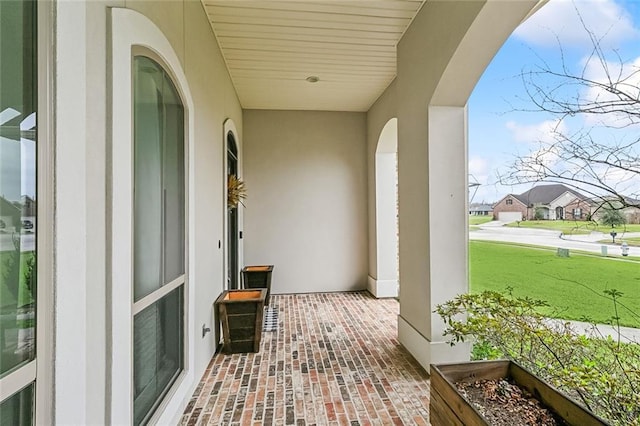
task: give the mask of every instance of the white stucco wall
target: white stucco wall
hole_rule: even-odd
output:
[[[109,247],[110,195],[108,187],[110,165],[107,152],[111,144],[107,108],[110,96],[108,33],[109,6],[125,6],[125,1],[63,2],[56,5],[57,22],[56,127],[56,199],[55,320],[56,345],[55,354],[55,420],[57,424],[107,424],[110,420],[110,395],[120,392],[109,380],[111,343],[122,337],[112,327],[109,296],[111,276],[109,250],[117,251],[120,247]],[[201,337],[201,325],[212,326],[213,302],[223,287],[223,250],[218,248],[218,241],[224,242],[223,223],[225,208],[223,201],[224,169],[223,122],[228,118],[233,119],[242,142],[242,110],[201,3],[188,1],[127,1],[126,6],[148,16],[169,41],[183,69],[193,98],[194,140],[191,169],[193,173],[189,196],[192,203],[190,289],[194,304],[188,315],[193,328],[187,331],[193,338],[189,368],[194,379],[184,385],[187,390],[174,396],[172,408],[163,418],[168,424],[180,415],[180,406],[184,406],[213,353],[214,345],[212,334]]]
[[[311,292],[357,290],[365,288],[367,275],[367,212],[366,117],[364,113],[333,112],[247,110],[244,114],[244,174],[248,193],[246,201],[244,234],[245,264],[273,264],[272,291],[276,293]]]
[[[396,95],[396,82],[394,80],[379,98],[375,102],[367,113],[367,162],[368,190],[368,227],[369,243],[368,248],[369,276],[373,279],[377,279],[377,247],[376,224],[376,178],[375,157],[381,133],[384,127],[389,120],[397,116]]]

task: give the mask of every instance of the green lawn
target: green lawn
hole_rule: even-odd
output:
[[[33,252],[23,252],[20,257],[21,266],[20,281],[19,288],[17,294],[17,301],[13,291],[8,286],[15,286],[15,282],[11,281],[7,282],[8,277],[6,275],[9,265],[10,257],[12,256],[12,252],[6,251],[0,253],[0,307],[6,306],[19,307],[32,303],[34,301],[25,283],[24,276],[24,272],[26,269],[26,264],[28,259],[34,256]]]
[[[506,226],[513,227],[536,228],[543,229],[558,230],[568,235],[572,234],[589,233],[595,231],[603,232],[608,234],[613,229],[609,226],[605,226],[597,225],[593,222],[581,221],[547,220],[535,221],[537,220],[531,220],[529,221],[515,222],[507,224]],[[640,225],[636,224],[628,224],[626,225],[618,226],[615,228],[619,235],[625,232],[640,232]]]
[[[490,222],[493,220],[493,216],[478,216],[470,215],[469,218],[469,224],[470,226],[475,225],[480,225],[485,223]]]
[[[504,291],[508,286],[513,287],[515,296],[526,296],[547,301],[552,306],[543,313],[557,318],[582,320],[586,317],[598,323],[612,323],[611,319],[615,314],[613,302],[603,291],[614,289],[622,292],[618,314],[622,325],[640,328],[640,264],[636,261],[617,260],[572,252],[569,258],[557,257],[554,249],[543,249],[479,241],[470,241],[470,283],[472,293],[487,290]]]

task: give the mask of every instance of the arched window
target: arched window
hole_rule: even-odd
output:
[[[168,73],[153,59],[137,55],[134,59],[134,233],[133,338],[134,424],[140,424],[149,419],[184,367],[184,351],[185,243],[185,113],[182,101]]]

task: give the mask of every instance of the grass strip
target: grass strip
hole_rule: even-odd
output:
[[[503,291],[508,287],[512,287],[515,296],[526,296],[547,301],[552,307],[542,310],[544,314],[552,317],[573,320],[589,320],[597,323],[614,324],[614,306],[611,298],[605,294],[605,290],[615,289],[624,294],[619,300],[619,316],[621,325],[640,328],[640,269],[637,258],[626,259],[603,257],[592,254],[584,254],[571,250],[569,258],[557,257],[554,249],[481,241],[470,241],[470,284],[472,293],[486,290]]]

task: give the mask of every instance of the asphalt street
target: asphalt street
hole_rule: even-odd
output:
[[[621,247],[618,245],[598,243],[599,240],[604,240],[612,238],[607,234],[599,232],[594,232],[590,234],[572,235],[563,235],[558,231],[525,228],[509,227],[504,227],[502,222],[495,221],[477,226],[481,229],[469,231],[469,240],[479,240],[508,242],[533,245],[556,248],[565,248],[601,254],[603,245],[607,247],[607,254],[611,256],[618,256],[623,259]],[[640,237],[640,233],[627,233],[616,236],[617,240],[625,240],[623,238]],[[640,257],[640,247],[629,247],[629,256],[635,256]]]

